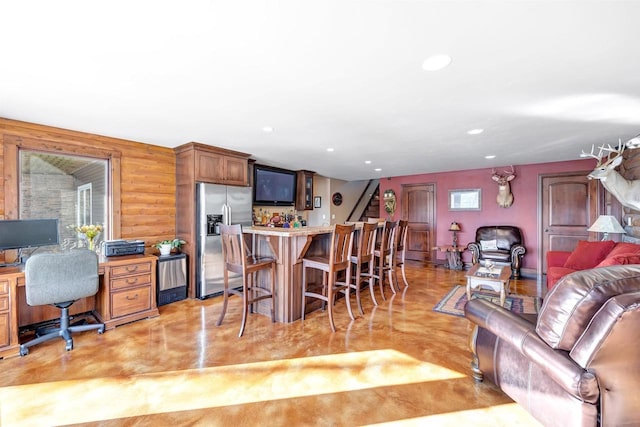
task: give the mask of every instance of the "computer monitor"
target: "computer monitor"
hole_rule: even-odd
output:
[[[0,250],[29,248],[59,244],[59,240],[58,219],[25,219],[23,220],[0,220]]]

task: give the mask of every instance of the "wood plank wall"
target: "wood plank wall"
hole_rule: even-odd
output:
[[[143,239],[147,248],[157,241],[175,237],[176,200],[175,195],[175,155],[172,149],[148,144],[24,122],[0,118],[0,141],[14,140],[18,138],[28,139],[37,144],[41,143],[43,148],[55,143],[114,152],[118,152],[120,163],[120,209],[113,209],[121,214],[114,222],[120,225],[114,236],[126,239]],[[6,212],[8,206],[12,205],[8,198],[16,198],[14,194],[5,194],[5,161],[4,143],[0,143],[0,219],[6,215],[15,216]]]

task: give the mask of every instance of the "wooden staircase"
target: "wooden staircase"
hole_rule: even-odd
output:
[[[377,186],[367,206],[359,220],[360,221],[367,221],[368,218],[380,218],[380,203],[379,190],[379,186]]]

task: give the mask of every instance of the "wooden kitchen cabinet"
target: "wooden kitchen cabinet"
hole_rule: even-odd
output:
[[[223,149],[193,142],[180,146],[175,149],[178,162],[177,167],[182,169],[178,173],[183,173],[191,176],[195,182],[202,182],[229,185],[246,186],[249,184],[248,173],[248,160],[250,155],[230,150]]]
[[[297,172],[297,189],[296,206],[296,210],[313,210],[313,180],[314,172],[302,170]]]

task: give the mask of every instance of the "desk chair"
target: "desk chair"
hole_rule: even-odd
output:
[[[351,319],[355,321],[350,304],[351,259],[354,225],[348,225],[336,224],[332,233],[331,242],[328,256],[305,256],[303,260],[302,283],[302,306],[301,319],[305,319],[306,303],[307,297],[319,299],[327,306],[330,326],[334,333],[336,330],[333,318],[333,307],[336,293],[344,292],[347,309]],[[309,290],[307,270],[310,268],[322,271],[322,293]],[[344,281],[338,280],[338,273],[344,274]]]
[[[28,306],[53,305],[61,309],[60,326],[20,346],[20,355],[25,357],[29,352],[29,347],[59,337],[63,338],[66,342],[66,350],[69,351],[73,349],[72,333],[96,329],[101,335],[104,331],[104,324],[87,324],[70,326],[69,308],[76,300],[95,295],[98,291],[99,282],[98,269],[98,258],[95,252],[87,250],[74,250],[58,253],[44,253],[31,256],[27,261],[25,267],[25,288],[26,298]]]
[[[276,259],[269,257],[257,257],[250,253],[245,245],[241,225],[237,224],[220,226],[224,263],[224,288],[223,295],[224,299],[222,311],[216,326],[222,325],[227,308],[229,296],[233,294],[242,297],[243,310],[242,315],[242,321],[238,337],[242,337],[245,328],[247,316],[250,306],[253,313],[253,305],[259,301],[271,298],[271,320],[275,323],[274,301],[275,297]],[[263,288],[257,285],[256,274],[262,270],[270,270],[271,276],[271,284],[270,289]],[[242,290],[235,289],[229,287],[229,271],[242,275],[243,282]]]

